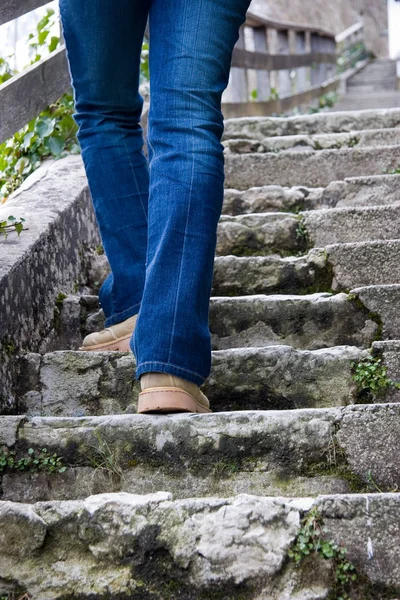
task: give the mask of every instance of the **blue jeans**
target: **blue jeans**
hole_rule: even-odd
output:
[[[223,201],[224,161],[222,144],[223,122],[221,96],[228,83],[231,56],[251,0],[60,0],[61,17],[76,104],[75,119],[79,126],[78,136],[101,237],[112,273],[100,289],[100,300],[106,315],[106,326],[120,322],[137,313],[138,317],[131,344],[137,363],[136,378],[147,371],[171,373],[200,385],[209,375],[211,367],[211,339],[208,322],[217,228]],[[140,54],[147,18],[149,18],[150,44],[149,58],[151,103],[148,119],[148,160],[143,152],[143,135],[140,123],[143,99],[139,93]]]

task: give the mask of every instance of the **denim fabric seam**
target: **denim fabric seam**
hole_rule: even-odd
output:
[[[173,340],[175,331],[178,306],[178,301],[181,284],[183,259],[187,240],[187,231],[192,200],[192,196],[196,158],[195,153],[195,136],[191,135],[191,153],[192,161],[191,176],[186,219],[184,236],[180,263],[179,268],[179,272],[177,288],[175,299],[174,315],[170,340],[170,344],[168,356],[168,363],[171,359]],[[192,67],[190,75],[190,84],[192,84],[194,68],[194,61],[192,61]],[[189,93],[189,114],[192,115],[192,103],[191,96]],[[196,28],[196,39],[194,44],[194,48],[197,48],[198,32],[198,28]],[[190,119],[190,130],[194,130],[193,118]],[[203,1],[200,0],[199,12],[200,13]],[[184,42],[184,36],[182,40]]]
[[[105,321],[105,328],[121,322],[138,313],[137,308],[138,306],[140,309],[141,301],[131,306],[123,311],[119,313],[115,313],[109,317]]]
[[[124,138],[124,147],[127,154],[129,163],[135,183],[137,192],[139,196],[142,208],[145,218],[147,225],[148,223],[148,219],[143,203],[142,195],[139,188],[136,175],[135,170],[133,167],[129,151],[126,144],[126,140]]]

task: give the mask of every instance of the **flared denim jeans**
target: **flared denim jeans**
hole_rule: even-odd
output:
[[[137,361],[136,378],[147,371],[171,373],[200,385],[209,375],[211,368],[211,338],[208,321],[218,221],[222,210],[224,177],[221,96],[228,83],[232,55],[250,0],[60,0],[61,17],[76,105],[75,120],[79,126],[78,137],[101,237],[112,271],[99,292],[108,327],[138,313],[131,347]],[[148,159],[143,152],[143,133],[140,123],[143,99],[139,92],[140,56],[147,18],[149,22],[150,111],[148,117]]]

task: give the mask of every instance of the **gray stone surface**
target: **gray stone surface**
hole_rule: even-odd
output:
[[[306,295],[263,295],[231,297],[211,297],[209,319],[210,329],[212,333],[212,343],[215,350],[244,347],[252,347],[281,344],[303,349],[315,349],[339,345],[352,345],[362,347],[368,347],[375,337],[378,327],[377,323],[368,318],[367,311],[356,307],[345,294],[332,295],[327,293]]]
[[[386,369],[388,377],[394,382],[400,385],[400,339],[395,339],[393,340],[376,341],[372,345],[373,354],[382,360],[382,362]],[[385,395],[389,402],[400,402],[400,390],[395,386],[388,389]]]
[[[275,409],[342,405],[354,401],[355,386],[351,378],[350,362],[361,358],[367,352],[353,346],[340,346],[311,351],[295,349],[289,346],[277,345],[260,348],[242,348],[213,351],[211,374],[202,388],[209,397],[214,411],[259,409]],[[43,358],[35,382],[29,375],[29,364],[32,359],[36,367],[36,355],[26,357],[23,364],[28,375],[26,380],[21,377],[19,407],[31,416],[38,415],[65,417],[77,416],[132,413],[136,411],[139,383],[134,379],[135,363],[133,355],[114,352],[100,352],[94,353],[65,351],[49,353]]]
[[[378,490],[382,488],[386,491],[397,491],[400,484],[400,457],[398,441],[400,434],[400,404],[363,405],[345,408],[337,438],[339,443],[344,450],[351,469],[366,481],[369,477],[376,485]]]
[[[325,188],[316,188],[296,187],[290,188],[277,185],[269,185],[258,187],[250,187],[246,190],[224,189],[224,200],[222,210],[223,215],[236,215],[252,213],[286,211],[291,211],[296,212],[305,208],[309,209],[318,208],[325,205],[321,199]]]
[[[309,148],[313,150],[336,149],[350,147],[377,147],[396,144],[400,143],[400,132],[398,128],[376,129],[362,131],[353,131],[340,133],[336,133],[305,135],[290,135],[279,137],[266,137],[262,139],[259,138],[255,140],[247,139],[229,139],[224,142],[225,152],[230,153],[273,152],[280,152],[290,150],[298,150]]]
[[[29,230],[23,232],[19,238],[12,234],[6,239],[0,238],[0,306],[1,320],[0,343],[0,378],[2,385],[0,396],[0,410],[13,410],[15,401],[12,389],[13,358],[18,351],[24,350],[37,351],[43,339],[54,331],[54,312],[58,294],[72,289],[75,283],[79,281],[85,267],[85,247],[99,243],[99,239],[85,177],[80,157],[72,156],[61,160],[45,162],[6,203],[0,210],[1,217],[7,217],[11,214],[18,218],[22,216],[26,219],[25,227]]]
[[[372,312],[378,314],[382,322],[382,337],[386,339],[400,339],[400,313],[399,309],[400,303],[400,284],[395,284],[391,285],[373,285],[352,289],[351,294],[356,294],[367,309]]]
[[[394,238],[393,240],[338,244],[325,246],[329,262],[333,267],[333,276],[332,289],[336,291],[349,289],[371,285],[381,285],[390,284],[400,280],[400,240]]]
[[[10,580],[40,600],[61,600],[78,594],[81,599],[101,600],[105,594],[139,600],[149,593],[158,600],[174,597],[177,589],[182,600],[198,600],[222,594],[232,599],[261,600],[324,600],[334,589],[334,572],[329,562],[313,558],[311,579],[307,561],[296,567],[288,557],[288,551],[300,530],[302,517],[313,508],[320,512],[327,535],[349,551],[349,559],[370,579],[366,582],[358,581],[354,588],[357,598],[370,596],[374,584],[382,584],[395,590],[400,589],[400,573],[397,554],[400,537],[398,518],[399,498],[395,494],[323,496],[315,501],[309,498],[294,499],[272,498],[244,494],[227,499],[216,497],[197,499],[175,500],[165,492],[143,496],[123,493],[95,495],[81,501],[37,503],[31,506],[2,502],[2,510],[11,513],[19,527],[26,527],[27,538],[36,536],[36,552],[17,556],[6,553],[0,555],[0,578]],[[12,530],[8,529],[3,532],[5,546],[13,544]]]
[[[314,246],[319,247],[330,244],[367,241],[372,240],[387,240],[394,239],[399,235],[400,225],[400,203],[392,206],[340,208],[311,211],[300,213],[304,218],[304,224],[309,235],[310,243]]]
[[[400,201],[400,174],[395,175],[381,175],[358,177],[351,177],[347,178],[342,182],[333,182],[323,191],[323,201],[330,201],[330,204],[338,207],[351,206],[375,206],[392,204]]]
[[[225,187],[244,190],[252,186],[263,186],[273,184],[284,186],[289,186],[299,185],[311,187],[320,187],[327,186],[330,182],[340,180],[350,176],[381,175],[385,170],[396,169],[400,162],[400,145],[379,147],[379,152],[374,148],[353,148],[347,149],[314,151],[310,150],[280,153],[260,153],[237,155],[228,153],[225,157]]]
[[[244,257],[228,256],[216,257],[214,265],[214,276],[212,290],[212,295],[233,295],[269,293],[306,293],[312,291],[330,291],[332,279],[328,266],[326,253],[324,249],[310,250],[307,255],[299,257],[288,257],[282,258],[276,255],[268,256],[256,256]]]
[[[239,256],[258,255],[276,253],[295,253],[305,249],[306,244],[303,238],[297,234],[299,222],[299,217],[284,213],[267,213],[236,216],[222,216],[218,225],[216,254],[221,256],[230,254]]]
[[[286,118],[278,117],[247,117],[225,120],[224,140],[238,138],[260,139],[260,141],[266,137],[275,136],[348,132],[372,129],[379,129],[394,128],[400,126],[400,108],[395,109],[355,111],[345,112],[319,113],[311,115],[303,115]]]

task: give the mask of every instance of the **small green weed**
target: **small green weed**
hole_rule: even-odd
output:
[[[390,169],[389,168],[383,169],[383,173],[386,174],[394,175],[395,174],[400,174],[400,166]]]
[[[353,370],[352,378],[357,384],[358,395],[361,399],[370,401],[384,394],[389,389],[393,387],[400,389],[400,384],[395,382],[388,377],[386,366],[382,362],[381,358],[370,356],[357,362],[352,362],[351,366]]]
[[[29,448],[25,456],[20,456],[13,450],[4,447],[0,449],[0,473],[16,471],[26,471],[33,472],[42,471],[48,473],[61,473],[65,472],[67,467],[63,463],[63,459],[56,454],[57,453],[50,454],[46,447],[39,451]]]
[[[102,470],[107,472],[111,476],[117,477],[119,479],[123,477],[123,470],[120,464],[118,451],[110,447],[106,440],[102,438],[100,433],[96,432],[94,434],[98,443],[92,447],[94,451],[94,456],[89,457],[90,466],[96,470]]]
[[[6,239],[10,233],[15,231],[17,233],[18,237],[24,229],[24,225],[25,219],[23,218],[17,219],[11,215],[6,220],[0,221],[0,235],[4,235]]]
[[[338,595],[337,600],[343,600],[347,597],[345,593],[346,587],[357,579],[356,567],[346,558],[347,553],[347,549],[340,546],[335,542],[327,540],[325,536],[327,530],[323,526],[322,521],[322,517],[316,508],[312,508],[304,518],[301,528],[293,544],[288,553],[289,557],[292,558],[297,565],[307,557],[313,554],[319,555],[323,558],[332,562]]]
[[[307,244],[309,243],[309,234],[306,225],[304,217],[301,216],[298,221],[297,227],[296,230],[296,235],[297,239]]]

